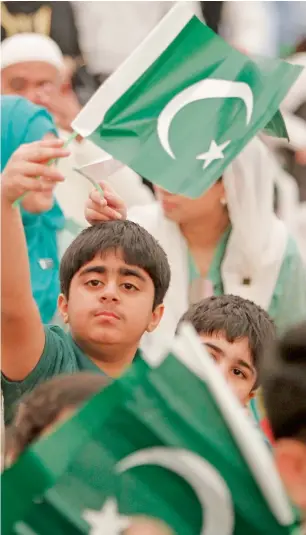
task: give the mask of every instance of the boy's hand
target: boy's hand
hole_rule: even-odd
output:
[[[14,153],[8,162],[2,173],[1,181],[2,199],[7,201],[12,204],[25,193],[43,191],[56,183],[64,180],[64,178],[55,167],[47,166],[47,162],[51,160],[69,156],[69,151],[63,149],[63,141],[55,138],[20,146]]]
[[[97,190],[93,190],[90,194],[85,206],[85,217],[89,224],[93,225],[103,221],[126,219],[127,213],[126,207],[123,200],[119,197],[108,183],[103,181],[99,182],[104,194],[103,199]]]

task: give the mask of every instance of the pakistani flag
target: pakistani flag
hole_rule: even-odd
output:
[[[198,19],[182,1],[171,11],[127,60],[99,89],[72,124],[73,129],[81,135],[90,139],[118,160],[124,163],[146,178],[172,192],[179,192],[191,197],[199,196],[221,176],[223,171],[260,129],[279,137],[287,137],[287,132],[278,107],[303,68],[279,60],[271,59],[252,60],[231,47]]]
[[[69,421],[27,451],[2,477],[2,534],[34,535],[75,534],[106,535],[133,534],[132,528],[142,516],[162,521],[167,530],[159,533],[174,533],[180,535],[287,535],[293,530],[294,518],[268,451],[260,436],[250,423],[215,366],[203,349],[191,327],[187,324],[174,342],[170,353],[161,355],[158,362],[151,363],[151,359],[136,362],[126,375],[94,398]]]

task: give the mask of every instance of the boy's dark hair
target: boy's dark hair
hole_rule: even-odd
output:
[[[267,352],[261,366],[261,376],[265,406],[275,439],[286,438],[294,438],[302,441],[306,444],[306,321],[298,326],[294,327],[277,342],[271,352]]]
[[[73,375],[60,375],[49,380],[36,387],[34,390],[22,398],[17,407],[16,415],[11,425],[8,427],[6,435],[6,452],[13,451],[16,457],[20,455],[26,447],[39,438],[46,428],[56,422],[57,418],[63,410],[71,408],[77,408],[87,401],[94,395],[110,384],[110,381],[105,375],[85,372],[81,372]]]
[[[275,339],[276,334],[274,324],[267,312],[251,301],[234,295],[222,295],[222,296],[206,298],[190,307],[180,320],[179,324],[184,321],[190,322],[198,334],[205,334],[210,335],[222,333],[230,343],[245,337],[249,340],[249,345],[254,365],[256,369],[266,347],[271,345]]]
[[[62,259],[60,269],[60,278],[61,292],[68,298],[71,281],[73,277],[79,270],[83,266],[92,260],[98,253],[102,255],[111,250],[116,251],[120,249],[122,252],[124,260],[127,264],[137,266],[146,271],[152,280],[155,290],[153,309],[158,305],[162,303],[170,283],[170,269],[166,254],[154,237],[142,227],[131,221],[126,220],[124,221],[110,221],[95,225],[83,230],[71,244],[66,251]]]

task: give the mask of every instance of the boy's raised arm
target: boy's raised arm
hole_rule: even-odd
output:
[[[38,362],[43,351],[45,340],[44,330],[38,309],[32,295],[29,264],[26,241],[19,208],[14,206],[15,201],[22,195],[41,192],[52,184],[63,179],[57,170],[45,164],[51,159],[66,156],[70,154],[62,148],[63,142],[55,139],[22,146],[15,152],[3,171],[1,179],[1,299],[2,373],[9,379],[13,381],[21,381],[33,370]]]

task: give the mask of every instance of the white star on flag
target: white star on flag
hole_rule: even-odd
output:
[[[110,498],[105,503],[103,507],[100,511],[88,510],[84,510],[83,517],[91,527],[89,534],[92,535],[119,535],[132,524],[129,517],[121,515],[118,511],[116,499]]]
[[[223,150],[229,145],[230,141],[227,141],[220,145],[217,144],[215,140],[213,140],[210,145],[208,152],[201,154],[196,157],[197,160],[204,160],[203,170],[204,169],[205,169],[209,166],[212,161],[219,159],[223,159],[224,157]]]

